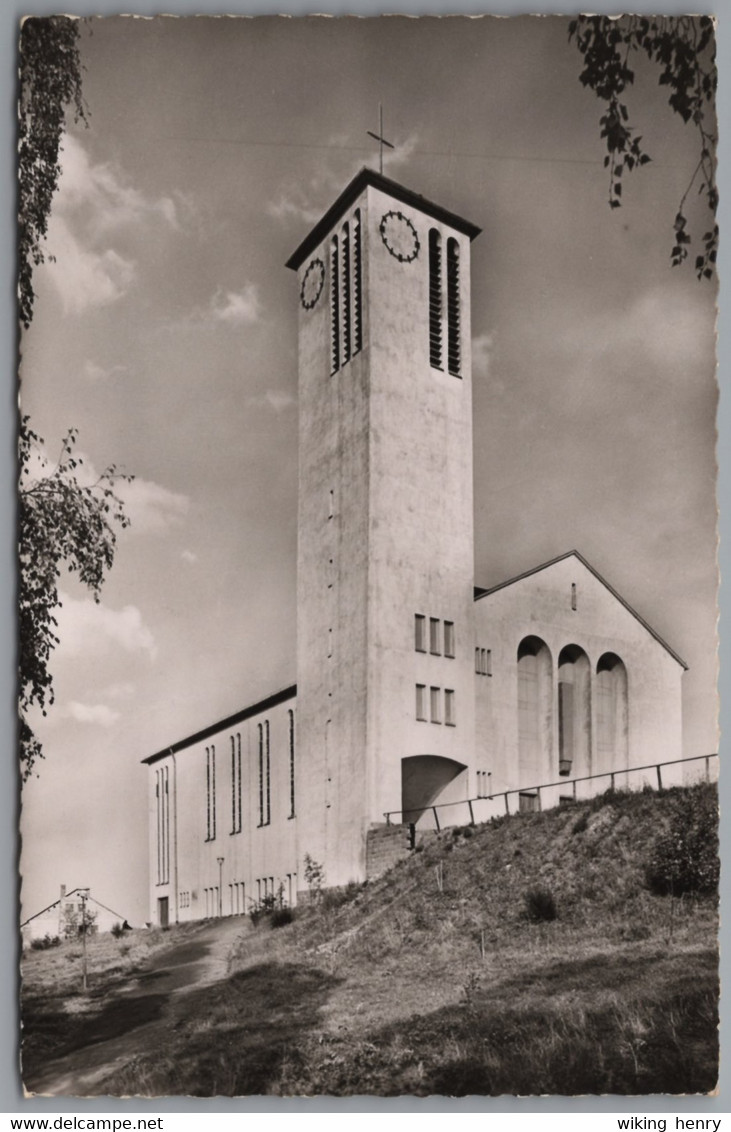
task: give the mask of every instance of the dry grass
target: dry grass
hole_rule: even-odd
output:
[[[111,1093],[223,1095],[278,1094],[445,1094],[705,1093],[715,1088],[717,1067],[717,916],[714,896],[675,898],[653,894],[645,884],[646,865],[656,840],[690,801],[688,791],[673,790],[663,794],[616,794],[543,814],[516,815],[470,831],[448,831],[374,883],[352,889],[347,900],[301,911],[294,923],[273,931],[264,922],[241,939],[227,979],[191,998],[163,1056],[140,1057],[104,1082]],[[552,893],[557,919],[534,924],[526,915],[525,894],[538,887]]]

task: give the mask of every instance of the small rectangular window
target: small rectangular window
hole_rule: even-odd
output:
[[[571,588],[571,607],[572,611],[576,611],[577,607],[577,588],[576,583],[572,583]]]
[[[421,684],[416,684],[416,720],[426,721],[426,686]]]
[[[490,648],[485,650],[485,667],[484,665],[485,674],[490,677],[492,676],[492,656]]]
[[[440,623],[438,618],[430,618],[430,653],[433,655],[440,655],[441,651],[440,646]]]
[[[450,689],[445,689],[444,698],[445,696],[444,707],[445,717],[444,721],[447,726],[456,726],[455,707],[455,691]]]
[[[454,622],[444,620],[444,656],[450,658],[454,658],[455,654],[455,645]]]
[[[426,619],[424,615],[415,614],[415,651],[426,652]]]
[[[441,723],[440,708],[440,688],[431,686],[430,689],[430,717],[432,723]]]

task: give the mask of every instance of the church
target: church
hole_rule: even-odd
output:
[[[159,925],[244,912],[268,899],[294,905],[307,890],[307,862],[319,865],[327,888],[377,875],[430,831],[572,801],[604,790],[655,783],[655,765],[681,759],[681,680],[685,662],[575,549],[486,590],[474,579],[470,265],[471,243],[481,232],[474,224],[371,169],[360,170],[286,263],[297,274],[299,459],[296,682],[143,759],[149,770],[150,921]],[[679,767],[663,768],[663,785],[682,780]]]

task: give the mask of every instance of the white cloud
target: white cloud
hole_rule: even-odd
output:
[[[261,306],[256,285],[248,282],[240,292],[226,291],[228,292],[217,291],[211,302],[210,313],[213,319],[233,326],[253,324],[259,320],[261,312]]]
[[[472,343],[472,366],[474,375],[485,378],[488,374],[493,346],[493,336],[487,333],[484,333],[473,338]]]
[[[82,371],[82,376],[92,383],[101,383],[127,373],[127,367],[119,364],[106,368],[96,363],[90,359],[86,359]]]
[[[189,500],[187,496],[172,491],[154,482],[137,477],[129,483],[119,482],[114,490],[125,506],[125,511],[131,521],[131,530],[136,533],[160,532],[183,522],[189,507]]]
[[[181,554],[181,559],[186,562],[190,564],[194,564],[198,560],[198,556],[193,552],[187,549],[184,549]]]
[[[112,245],[123,232],[138,232],[144,224],[162,224],[173,230],[178,228],[178,207],[172,197],[149,198],[129,183],[124,171],[109,163],[93,164],[80,141],[71,135],[65,135],[61,157],[61,174],[49,226],[48,250],[57,262],[48,261],[45,271],[60,296],[65,314],[77,314],[91,308],[106,306],[117,301],[129,290],[136,276],[136,263]]]
[[[59,216],[52,223],[52,239],[49,243],[58,262],[49,265],[49,276],[59,294],[65,314],[76,314],[90,308],[106,306],[114,302],[127,292],[135,276],[135,265],[112,248],[98,251],[85,247],[82,241],[73,233],[65,220]]]
[[[377,144],[374,140],[372,152],[358,150],[358,156],[344,162],[342,157],[327,167],[320,165],[308,182],[297,181],[284,188],[277,198],[268,203],[266,207],[268,214],[278,220],[285,221],[294,220],[300,223],[311,225],[321,218],[325,209],[331,205],[343,187],[343,183],[348,181],[365,165],[375,169],[378,161]],[[398,167],[408,162],[418,145],[418,134],[413,134],[391,149],[384,148],[384,172],[391,173]],[[353,148],[343,136],[333,136],[328,140],[327,145],[335,150],[342,146],[341,153]]]
[[[269,390],[261,395],[255,395],[247,398],[247,405],[255,407],[271,408],[277,414],[295,404],[295,398],[285,391],[277,390]]]
[[[73,657],[104,655],[119,649],[129,653],[145,653],[153,660],[157,650],[152,632],[144,622],[141,612],[136,606],[130,605],[116,611],[90,599],[76,599],[62,592],[58,620],[59,651]]]
[[[107,728],[112,726],[120,717],[120,713],[113,710],[104,704],[87,705],[76,701],[70,701],[64,710],[64,714],[80,723],[95,724]]]
[[[133,684],[129,682],[116,682],[99,691],[99,695],[101,699],[124,700],[131,698],[134,694],[135,688]]]

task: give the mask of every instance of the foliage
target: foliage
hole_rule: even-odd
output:
[[[294,918],[294,912],[289,906],[278,907],[273,909],[270,916],[270,925],[272,929],[283,927],[293,922]]]
[[[648,887],[657,894],[678,896],[688,893],[715,893],[718,887],[720,867],[718,851],[718,811],[712,793],[700,791],[688,792],[687,800],[673,812],[668,829],[657,838],[651,852],[645,874]]]
[[[18,513],[19,554],[19,655],[20,757],[24,782],[29,776],[37,759],[42,757],[42,749],[25,716],[34,705],[45,714],[48,706],[53,703],[53,681],[49,666],[50,655],[58,643],[56,611],[61,604],[58,591],[62,563],[98,599],[105,575],[113,563],[116,544],[115,524],[124,529],[131,523],[114,489],[118,480],[129,482],[132,477],[120,474],[111,465],[89,486],[80,480],[83,458],[76,454],[77,431],[71,428],[64,437],[58,462],[47,475],[42,468],[42,439],[30,428],[28,416],[21,419],[19,446],[20,479]],[[34,461],[40,465],[41,473],[34,475]]]
[[[22,323],[27,329],[32,318],[35,295],[32,283],[33,268],[44,262],[43,242],[46,238],[52,198],[56,190],[60,173],[59,156],[66,118],[66,107],[73,106],[74,122],[87,120],[81,92],[81,67],[78,48],[79,22],[63,15],[47,17],[30,17],[23,22],[20,39],[19,112],[19,214],[18,237],[19,274],[19,312]]]
[[[59,936],[46,933],[43,937],[39,937],[31,940],[30,946],[32,950],[48,950],[60,946],[61,940]]]
[[[686,200],[695,184],[714,218],[719,201],[715,173],[715,135],[713,131],[713,107],[717,83],[713,21],[710,17],[673,16],[651,17],[632,15],[617,18],[582,15],[569,24],[569,41],[575,40],[585,64],[579,80],[592,90],[606,106],[600,119],[601,135],[606,141],[605,167],[609,172],[609,204],[614,210],[622,205],[622,174],[649,163],[651,159],[630,120],[625,91],[634,81],[634,71],[629,65],[634,55],[643,54],[660,69],[659,84],[669,88],[669,104],[673,111],[698,131],[699,159],[679,204],[674,223],[675,240],[671,253],[672,265],[678,265],[686,259],[691,241],[685,209]],[[699,279],[713,277],[719,230],[714,222],[702,237],[703,251],[695,257],[695,270]]]
[[[550,889],[543,887],[537,887],[527,891],[524,895],[525,912],[527,919],[534,923],[541,922],[550,922],[556,919],[557,911],[554,897]]]
[[[80,907],[75,904],[69,903],[64,906],[63,913],[63,934],[68,939],[86,935],[93,935],[97,929],[96,925],[97,913],[94,909],[86,908],[83,920]]]
[[[304,855],[304,863],[305,867],[304,872],[305,880],[312,900],[316,902],[320,900],[325,879],[325,874],[323,865],[317,862],[307,853]]]

